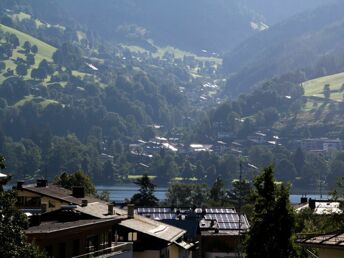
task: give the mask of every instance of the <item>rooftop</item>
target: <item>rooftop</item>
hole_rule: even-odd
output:
[[[315,235],[301,239],[297,240],[298,243],[317,247],[322,246],[327,246],[340,248],[344,248],[344,231],[340,231],[338,232],[329,233],[325,234]]]
[[[151,219],[146,218],[142,216],[134,214],[134,218],[121,221],[119,225],[132,229],[136,231],[144,233],[161,239],[166,241],[173,242],[175,241],[186,233],[186,231],[181,229],[161,222]]]
[[[90,203],[95,202],[103,202],[101,200],[91,196],[85,195],[84,197],[80,198],[75,197],[72,195],[72,191],[56,185],[52,184],[50,184],[46,186],[40,186],[40,187],[35,184],[31,184],[29,185],[24,185],[23,184],[22,189],[35,193],[46,196],[73,204],[82,205],[82,200],[87,200],[89,204]]]
[[[42,214],[45,220],[40,223],[40,225],[31,227],[25,232],[28,234],[48,233],[82,227],[85,227],[103,223],[118,223],[118,225],[155,237],[165,241],[178,243],[181,246],[186,246],[183,248],[189,248],[188,243],[177,242],[186,232],[185,230],[151,219],[135,214],[131,217],[128,217],[128,211],[123,209],[116,208],[101,200],[87,195],[81,198],[77,198],[73,196],[71,191],[55,185],[38,186],[36,185],[22,185],[21,189],[64,201],[68,203],[72,204],[57,210]],[[66,211],[70,211],[70,215],[78,215],[81,219],[70,221],[57,221],[56,218],[60,218],[58,214],[64,211],[65,216],[67,214]],[[82,201],[87,199],[87,203]]]
[[[113,208],[113,214],[109,216],[108,204],[104,202],[98,200],[97,202],[88,203],[87,206],[78,206],[76,207],[76,211],[89,215],[93,217],[101,219],[106,218],[104,219],[111,217],[126,217],[127,215],[127,211],[125,210],[120,209],[116,208]]]
[[[206,231],[208,230],[213,231],[216,229],[218,233],[233,234],[237,234],[239,230],[239,222],[240,224],[240,230],[245,231],[249,229],[249,223],[245,214],[241,214],[239,220],[239,215],[234,208],[205,208],[207,209],[197,208],[193,209],[189,208],[176,208],[162,207],[152,208],[146,207],[144,208],[137,208],[136,213],[137,213],[145,217],[150,218],[157,220],[173,220],[178,219],[193,218],[199,220],[199,227],[201,231]]]
[[[45,234],[54,233],[59,231],[72,230],[76,228],[80,229],[79,228],[91,226],[117,221],[117,219],[113,219],[109,218],[111,219],[103,219],[101,220],[97,219],[81,220],[64,222],[54,221],[49,221],[43,222],[36,226],[32,226],[26,230],[25,231],[26,234]]]

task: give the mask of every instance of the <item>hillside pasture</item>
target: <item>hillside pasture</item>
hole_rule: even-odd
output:
[[[324,98],[323,91],[324,85],[329,83],[331,92],[330,99],[336,101],[342,101],[343,99],[343,92],[341,92],[341,88],[344,83],[344,72],[336,74],[335,74],[328,76],[321,77],[307,81],[303,82],[302,84],[305,91],[305,96],[310,97],[315,96],[313,97],[317,97]]]
[[[27,79],[31,79],[30,75],[32,68],[37,68],[40,62],[44,59],[52,63],[52,58],[53,54],[56,50],[56,48],[30,35],[10,27],[0,24],[0,30],[8,33],[15,34],[18,38],[20,46],[14,49],[12,57],[9,59],[4,61],[6,66],[6,69],[9,68],[15,71],[16,67],[15,60],[19,57],[25,59],[25,55],[22,52],[23,48],[22,47],[25,41],[29,41],[31,45],[35,45],[38,47],[38,51],[35,55],[35,64],[31,66],[28,70],[28,75],[23,78]],[[0,83],[6,78],[0,73]]]
[[[52,61],[52,58],[53,54],[57,49],[54,47],[30,35],[10,27],[0,24],[0,30],[10,33],[15,34],[18,38],[21,46],[23,45],[25,41],[29,41],[31,45],[36,45],[38,48],[38,52],[36,55],[36,61],[40,62],[42,59],[46,59],[48,61]]]

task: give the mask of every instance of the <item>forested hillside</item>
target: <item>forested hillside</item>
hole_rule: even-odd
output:
[[[18,179],[32,180],[41,177],[52,178],[63,171],[72,172],[83,170],[98,184],[126,183],[146,173],[158,183],[167,185],[171,180],[212,184],[216,178],[223,178],[226,186],[239,176],[239,161],[251,162],[261,168],[272,163],[276,166],[276,179],[291,182],[295,189],[312,189],[316,186],[333,187],[344,164],[342,151],[338,151],[317,155],[300,147],[305,139],[326,137],[339,141],[344,138],[343,89],[344,53],[341,42],[343,4],[324,6],[314,11],[310,9],[333,1],[303,1],[299,8],[295,1],[285,2],[277,1],[281,7],[273,13],[268,7],[273,2],[245,1],[189,1],[113,1],[109,2],[81,1],[85,8],[80,9],[80,1],[17,0],[0,2],[0,153],[6,157],[9,171]],[[221,56],[208,50],[223,51],[232,49],[237,44],[241,45],[225,58],[223,68]],[[247,179],[252,179],[254,172],[246,167]],[[293,18],[289,17],[306,9],[310,10]],[[322,177],[313,177],[322,171]],[[284,16],[289,20],[280,23]]]
[[[154,134],[149,126],[153,124],[162,124],[167,129],[181,125],[188,109],[188,101],[180,92],[179,87],[189,85],[190,74],[181,67],[177,69],[168,69],[134,59],[129,51],[123,48],[100,49],[87,43],[86,35],[83,41],[78,38],[82,31],[74,31],[70,28],[62,28],[34,18],[33,14],[17,13],[13,11],[6,14],[2,19],[7,25],[0,24],[0,46],[1,50],[0,65],[1,134],[0,150],[7,158],[10,170],[19,178],[29,178],[46,174],[52,177],[63,170],[72,171],[83,169],[99,181],[126,179],[129,172],[127,167],[126,146],[133,139],[146,138]],[[113,155],[122,160],[116,167],[112,160],[107,167],[108,174],[102,178],[101,174],[105,163],[100,157],[104,151],[108,156]],[[31,35],[38,35],[53,45],[51,45]],[[34,21],[35,27],[27,26]],[[49,28],[55,28],[55,34]]]
[[[258,34],[247,40],[237,48],[227,54],[224,59],[224,71],[232,75],[228,82],[228,94],[237,95],[248,90],[260,82],[273,77],[301,69],[306,69],[306,75],[305,80],[343,71],[344,66],[341,60],[344,53],[343,46],[343,21],[342,13],[344,9],[344,4],[341,0],[336,3],[322,6],[315,10],[305,12],[292,18],[273,26],[268,30]],[[307,72],[307,68],[311,68],[311,72]]]
[[[269,26],[306,9],[320,5],[324,2],[318,0],[290,1],[274,1],[270,0],[260,1],[247,1],[237,0],[233,1],[219,0],[197,0],[181,1],[154,0],[142,1],[136,0],[102,1],[88,0],[64,1],[55,1],[31,0],[37,10],[35,15],[54,22],[61,21],[65,16],[70,17],[82,26],[87,26],[89,30],[108,40],[124,42],[149,47],[147,40],[151,39],[161,46],[169,45],[202,54],[201,50],[208,50],[210,55],[213,52],[220,53],[231,49],[250,36]],[[52,14],[46,14],[46,7],[54,2],[59,6]],[[66,22],[70,21],[67,17]]]

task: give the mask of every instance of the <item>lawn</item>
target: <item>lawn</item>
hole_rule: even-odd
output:
[[[344,72],[342,73],[335,74],[328,76],[321,77],[311,80],[302,83],[305,91],[305,96],[312,96],[323,97],[323,89],[325,84],[329,84],[330,86],[331,93],[330,98],[333,100],[338,101],[342,101],[343,99],[343,93],[340,91],[341,87],[344,83]]]

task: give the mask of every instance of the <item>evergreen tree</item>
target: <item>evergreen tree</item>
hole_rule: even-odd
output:
[[[218,205],[222,206],[225,201],[226,193],[225,194],[224,184],[223,180],[219,177],[217,177],[211,189],[210,190],[210,198],[214,203],[214,205]]]
[[[154,196],[154,192],[155,186],[151,181],[149,177],[145,174],[141,178],[136,180],[135,184],[140,187],[139,189],[139,193],[135,194],[131,199],[131,203],[135,204],[136,206],[140,206],[153,207],[157,206],[159,200]]]
[[[325,84],[323,90],[323,94],[326,99],[329,99],[331,94],[330,86],[329,84]]]
[[[280,258],[295,257],[295,251],[292,239],[295,225],[295,220],[289,200],[289,190],[283,185],[276,185],[274,181],[274,173],[272,167],[264,169],[263,173],[256,178],[254,183],[255,187],[254,201],[255,201],[254,213],[251,228],[248,234],[247,246],[246,247],[247,258],[273,258],[278,257]]]

